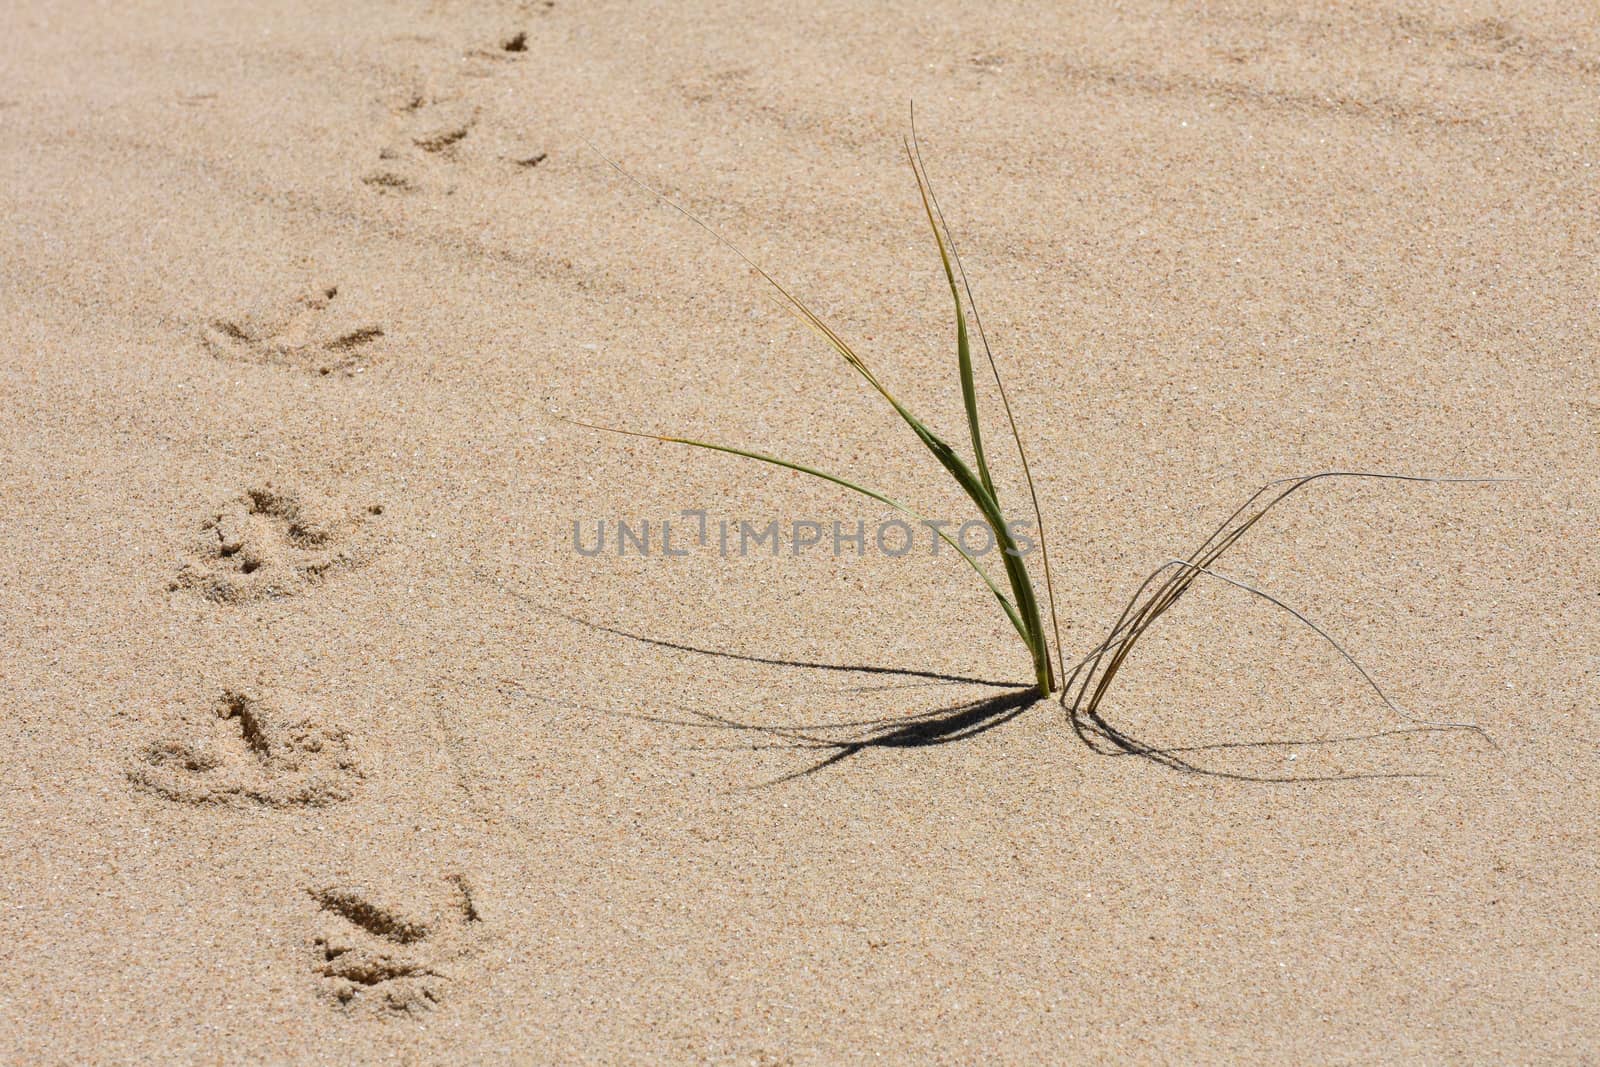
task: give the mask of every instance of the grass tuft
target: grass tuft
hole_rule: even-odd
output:
[[[1005,589],[955,540],[938,528],[934,531],[962,557],[990,590],[1029,653],[1035,679],[1029,697],[1049,697],[1060,684],[1060,699],[1080,737],[1093,747],[1160,757],[1166,754],[1142,745],[1115,728],[1099,713],[1103,699],[1140,638],[1204,576],[1268,601],[1314,631],[1354,668],[1392,712],[1423,727],[1483,731],[1471,723],[1416,720],[1392,701],[1363,666],[1320,625],[1273,594],[1215,570],[1215,563],[1273,508],[1301,488],[1325,478],[1368,479],[1418,483],[1486,483],[1510,479],[1445,477],[1335,470],[1275,481],[1260,488],[1187,558],[1170,560],[1145,577],[1104,640],[1069,670],[1064,659],[1043,519],[1025,448],[997,364],[981,324],[971,286],[920,154],[913,112],[911,135],[903,143],[951,294],[955,315],[956,369],[965,411],[971,462],[906,407],[843,337],[747,254],[697,216],[649,186],[595,148],[596,153],[622,177],[690,221],[736,255],[775,291],[781,304],[817,334],[885,400],[974,505],[1003,550]],[[1034,586],[991,475],[980,418],[967,311],[968,307],[1006,417],[1010,436],[1018,454],[1038,532],[1054,643],[1054,663]],[[907,504],[859,481],[759,451],[686,437],[645,433],[566,418],[586,428],[729,454],[815,477],[880,502],[921,523],[923,517]],[[843,743],[797,734],[790,741],[856,750],[867,743],[897,745],[928,742],[929,728],[922,724],[906,734],[900,727],[874,740]],[[1024,704],[1009,696],[957,709],[960,726],[1015,712]]]
[[[1047,697],[1054,689],[1055,677],[1047,638],[1033,584],[994,485],[983,446],[966,316],[957,279],[957,259],[953,256],[932,189],[921,166],[914,135],[904,145],[936,244],[955,307],[957,364],[974,462],[970,463],[916,415],[884,384],[852,346],[804,303],[749,256],[699,218],[641,181],[601,153],[602,158],[620,175],[701,228],[734,253],[774,289],[782,304],[817,334],[886,401],[968,497],[992,531],[1002,552],[1009,597],[974,557],[940,529],[937,534],[967,562],[991,591],[1030,654],[1038,693]],[[735,455],[816,477],[883,503],[921,522],[923,516],[901,501],[857,481],[758,451],[683,437],[641,433],[582,422],[580,426]],[[1012,437],[1020,453],[1023,449],[1012,418]],[[1001,380],[992,354],[988,358],[997,383]]]

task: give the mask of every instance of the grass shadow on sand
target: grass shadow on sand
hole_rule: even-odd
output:
[[[601,623],[551,607],[485,573],[476,571],[474,577],[531,609],[608,636],[674,652],[800,670],[914,679],[914,684],[980,686],[1004,691],[993,695],[903,715],[857,719],[769,724],[752,723],[693,708],[682,717],[626,712],[581,705],[584,710],[626,717],[666,726],[762,735],[764,740],[702,747],[752,751],[785,749],[816,754],[818,758],[796,770],[759,784],[757,789],[804,778],[872,750],[918,750],[969,740],[1012,721],[1044,701],[1036,689],[1005,681],[926,670],[870,664],[838,664],[737,652],[652,636]],[[1172,771],[1231,781],[1280,784],[1438,777],[1434,773],[1418,770],[1284,775],[1258,774],[1219,764],[1227,756],[1292,748],[1327,750],[1339,745],[1363,745],[1399,737],[1459,729],[1451,725],[1422,724],[1368,733],[1316,738],[1272,738],[1183,745],[1149,743],[1108,720],[1098,708],[1064,705],[1062,709],[1079,740],[1092,752],[1105,756],[1133,756]],[[886,684],[844,690],[858,692],[899,687]]]
[[[563,618],[597,632],[667,650],[796,669],[891,676],[1005,689],[998,694],[899,716],[827,722],[755,724],[700,710],[692,710],[687,718],[626,712],[629,717],[669,726],[763,734],[767,740],[720,747],[749,751],[783,749],[821,754],[819,759],[760,785],[772,786],[809,776],[874,749],[920,749],[968,740],[1006,724],[1044,701],[1035,688],[980,678],[881,665],[835,664],[753,655],[656,638],[562,613]],[[1233,781],[1264,783],[1300,783],[1437,777],[1429,772],[1407,769],[1397,771],[1283,775],[1257,774],[1230,768],[1204,758],[1208,753],[1220,758],[1244,752],[1267,752],[1287,748],[1323,749],[1448,730],[1453,727],[1420,725],[1369,733],[1320,738],[1243,740],[1187,745],[1162,745],[1144,741],[1104,718],[1098,710],[1088,711],[1069,707],[1064,709],[1077,737],[1096,755],[1138,757],[1170,770]]]

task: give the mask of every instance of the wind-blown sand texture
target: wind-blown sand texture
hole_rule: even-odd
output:
[[[1600,19],[1591,5],[1554,3],[682,5],[437,0],[429,3],[7,4],[0,20],[0,714],[0,1060],[7,1062],[1594,1062],[1599,1057],[1600,629]],[[926,155],[1010,386],[1040,489],[1068,653],[1092,647],[1148,570],[1191,549],[1261,482],[1328,468],[1517,477],[1499,486],[1321,483],[1274,512],[1222,565],[1317,618],[1419,719],[1473,721],[1488,734],[1408,729],[1317,637],[1255,597],[1204,582],[1139,645],[1102,708],[1110,723],[1191,768],[1086,747],[1055,703],[959,710],[1029,682],[1028,660],[986,590],[948,553],[661,558],[574,552],[573,520],[882,520],[890,511],[798,474],[572,427],[558,415],[751,446],[870,480],[944,519],[971,515],[907,430],[724,249],[608,168],[586,140],[729,235],[833,322],[932,426],[963,439],[949,298],[900,142],[914,98]],[[992,405],[989,447],[1013,507],[1023,494]]]

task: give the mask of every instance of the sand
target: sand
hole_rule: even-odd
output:
[[[1526,2],[1030,6],[436,3],[11,5],[0,16],[0,733],[0,1060],[10,1063],[261,1062],[1596,1062],[1599,628],[1599,19],[1583,5]],[[1138,646],[1103,706],[1108,722],[1190,766],[1095,751],[1050,701],[931,743],[801,749],[760,728],[919,718],[1028,683],[1027,656],[983,587],[948,554],[717,553],[719,521],[880,523],[891,511],[795,474],[572,426],[562,416],[754,446],[871,480],[942,519],[972,515],[906,429],[723,248],[604,165],[600,151],[703,216],[805,296],[929,422],[965,446],[948,297],[902,149],[909,101],[1031,451],[1068,653],[1091,648],[1148,570],[1192,547],[1263,481],[1328,468],[1517,477],[1489,486],[1321,483],[1260,524],[1225,564],[1319,620],[1416,719],[1475,722],[1484,731],[1420,730],[1386,708],[1324,643],[1258,598],[1202,584]],[[683,557],[575,553],[572,522],[690,523],[705,509],[713,542]],[[1024,500],[991,395],[985,409],[1005,500]]]

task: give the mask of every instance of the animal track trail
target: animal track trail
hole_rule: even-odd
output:
[[[284,708],[254,690],[223,690],[207,723],[198,724],[183,736],[157,740],[146,745],[126,769],[127,778],[135,788],[180,803],[237,807],[320,808],[349,799],[363,777],[346,730],[323,722],[318,715]]]
[[[481,949],[484,938],[483,920],[466,877],[454,873],[426,886],[421,900],[400,907],[381,902],[377,894],[365,887],[339,884],[309,890],[318,907],[317,929],[312,938],[312,970],[324,996],[346,1011],[365,1010],[388,1015],[415,1016],[441,1005],[448,985]]]
[[[337,519],[333,508],[304,501],[299,494],[267,485],[245,491],[202,519],[190,559],[169,585],[169,591],[193,590],[215,603],[237,603],[263,598],[278,598],[296,595],[316,586],[335,573],[360,566],[366,560],[370,521],[383,512],[382,506],[374,504]]]
[[[233,361],[287,366],[324,375],[360,373],[377,355],[385,329],[332,284],[286,301],[279,301],[235,317],[210,320],[202,325],[202,339],[216,357]]]

